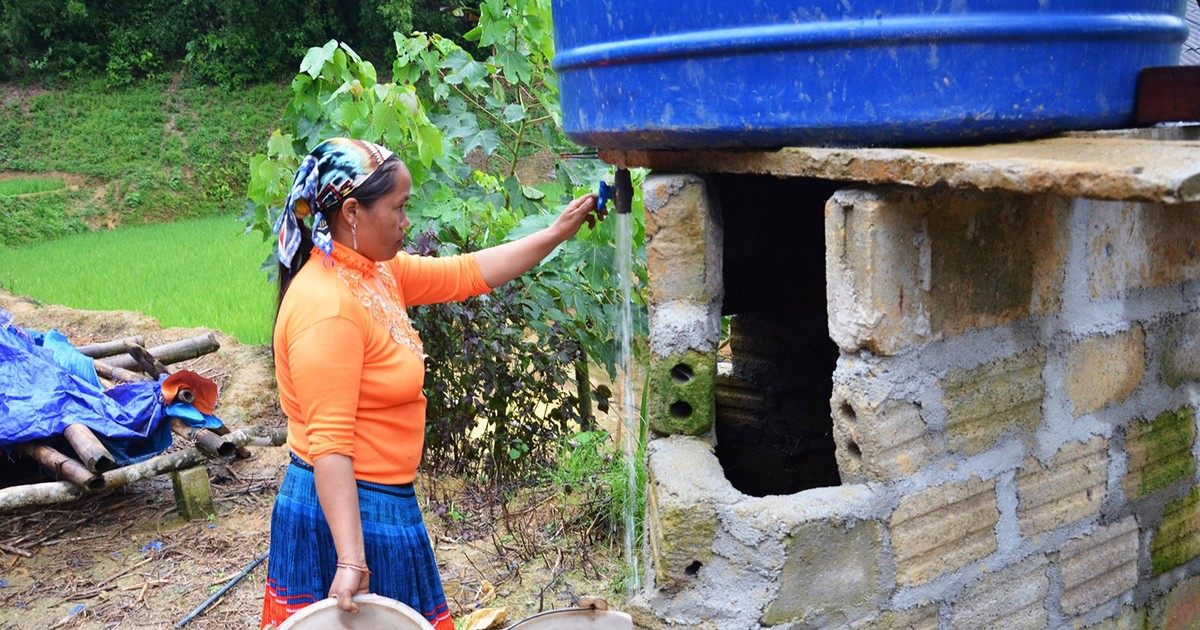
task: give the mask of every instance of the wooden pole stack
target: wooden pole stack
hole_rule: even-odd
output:
[[[193,444],[184,450],[157,456],[140,463],[118,468],[114,457],[87,426],[76,423],[68,425],[63,435],[79,458],[73,458],[42,442],[21,443],[19,450],[48,470],[60,481],[0,489],[0,509],[52,503],[70,500],[88,493],[107,490],[162,473],[194,466],[207,459],[251,456],[246,444],[279,445],[286,440],[286,429],[262,429],[232,432],[225,426],[212,430],[191,427],[181,419],[171,417],[171,430]],[[146,349],[141,335],[77,348],[81,353],[93,358],[98,375],[113,382],[152,381],[170,373],[166,365],[196,358],[215,351],[220,347],[214,335],[210,333]],[[195,400],[194,393],[181,389],[175,399],[189,403]]]
[[[103,473],[116,467],[115,459],[94,434],[86,425],[76,423],[68,425],[64,433],[65,438],[79,456],[86,468],[90,471],[96,473]]]
[[[136,481],[156,476],[160,474],[192,467],[202,463],[207,458],[195,446],[179,451],[160,455],[141,462],[109,471],[100,476],[100,485],[93,483],[86,489],[70,481],[60,481],[0,488],[0,511],[8,509],[65,502],[79,498],[86,493],[111,490]],[[232,432],[228,438],[235,445],[278,446],[286,442],[286,428],[272,428],[256,427]]]

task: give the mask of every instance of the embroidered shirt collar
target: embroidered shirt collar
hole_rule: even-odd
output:
[[[379,264],[367,258],[353,249],[338,242],[334,241],[330,256],[334,263],[359,272],[365,277],[373,277],[378,274]],[[324,255],[315,245],[311,254],[315,258]]]

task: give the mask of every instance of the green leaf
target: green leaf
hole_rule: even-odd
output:
[[[322,47],[316,47],[310,48],[301,63],[300,70],[301,73],[306,73],[315,80],[318,77],[324,65],[331,60],[338,45],[337,40],[331,40]]]
[[[278,156],[296,157],[292,144],[294,139],[289,135],[285,135],[281,134],[280,130],[276,129],[271,135],[268,140],[268,154]]]
[[[522,185],[521,189],[523,196],[527,199],[535,201],[540,200],[546,197],[546,194],[540,190],[531,186],[526,185]]]
[[[524,107],[518,104],[511,104],[504,108],[503,118],[506,123],[516,123],[526,118],[526,111]]]
[[[419,153],[423,164],[427,166],[431,164],[433,159],[443,154],[443,140],[441,132],[434,125],[423,125],[419,127],[417,136],[418,140]]]
[[[499,51],[496,57],[498,64],[501,68],[505,78],[512,83],[520,83],[525,84],[529,83],[532,72],[532,65],[526,56],[514,49],[510,48],[506,48]]]
[[[486,66],[476,61],[465,51],[461,49],[456,49],[449,54],[444,61],[440,63],[438,67],[449,70],[443,78],[446,83],[453,85],[462,85],[471,89],[476,89],[485,84],[483,80],[488,74]]]

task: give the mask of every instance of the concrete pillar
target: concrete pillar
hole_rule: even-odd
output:
[[[650,287],[649,323],[651,347],[649,425],[656,433],[697,435],[710,431],[714,420],[713,387],[723,299],[722,264],[723,234],[720,209],[716,196],[703,179],[695,175],[667,175],[651,174],[642,186],[646,213],[646,245]]]
[[[205,466],[201,465],[195,467],[171,473],[172,482],[177,509],[183,518],[190,521],[207,519],[210,514],[215,513],[215,509],[209,477]]]

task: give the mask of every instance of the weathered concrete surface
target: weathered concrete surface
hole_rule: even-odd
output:
[[[1128,295],[1129,291],[1165,286],[1200,277],[1200,204],[1193,203],[1170,206],[1136,203],[1092,202],[1087,234],[1087,253],[1088,287],[1092,297]]]
[[[1110,336],[1098,336],[1085,339],[1071,347],[1068,352],[1068,371],[1065,384],[1066,393],[1073,404],[1075,413],[1081,415],[1093,412],[1113,403],[1124,401],[1139,385],[1145,372],[1145,335],[1141,325],[1133,325],[1130,330]]]
[[[693,581],[701,568],[708,563],[713,553],[712,547],[717,528],[717,514],[711,497],[729,487],[716,460],[702,443],[691,442],[669,443],[655,441],[655,456],[649,459],[647,502],[646,535],[650,550],[656,585],[664,591],[673,592]]]
[[[973,586],[953,605],[952,625],[955,630],[975,630],[981,628],[1039,630],[1047,627],[1047,613],[1043,603],[1049,588],[1049,580],[1046,573],[1048,563],[1045,556],[1034,556],[1016,565],[986,576]]]
[[[666,435],[673,434],[698,435],[712,428],[714,416],[714,381],[716,374],[716,358],[714,353],[705,353],[693,350],[666,357],[653,357],[650,366],[650,386],[654,394],[648,402],[649,428],[660,434]]]
[[[847,353],[864,347],[876,353],[894,355],[913,345],[960,334],[971,329],[1004,325],[1031,315],[1058,311],[1067,246],[1067,199],[945,190],[932,193],[895,187],[865,189],[849,188],[837,192],[826,205],[826,269],[830,336]]]
[[[886,611],[874,619],[851,626],[855,630],[938,630],[939,625],[938,616],[938,607],[933,604],[899,611]]]
[[[826,615],[864,604],[877,588],[879,570],[877,559],[881,550],[881,526],[877,521],[844,523],[820,522],[803,524],[796,528],[787,539],[786,559],[779,578],[779,595],[766,609],[761,623],[766,626],[774,626],[786,621],[797,620],[802,621],[815,614]]]
[[[1196,434],[1195,413],[1191,408],[1182,408],[1173,412],[1169,411],[1160,414],[1151,422],[1134,422],[1129,426],[1126,440],[1128,456],[1127,473],[1123,481],[1125,495],[1132,499],[1143,497],[1169,486],[1179,480],[1192,477],[1196,469],[1196,462],[1191,453]]]
[[[910,476],[929,462],[934,452],[926,423],[922,420],[920,407],[912,403],[900,401],[869,402],[845,387],[835,389],[833,402],[834,438],[837,444],[837,461],[844,480],[852,482],[894,479]]]
[[[1000,435],[1007,430],[1014,429],[1027,433],[1035,429],[1041,419],[1041,405],[1045,392],[1042,374],[1046,359],[1044,351],[1037,350],[1016,355],[971,369],[952,370],[942,382],[944,394],[943,401],[947,411],[946,443],[950,449],[970,454],[980,452],[993,446]]]
[[[1192,630],[1200,624],[1200,575],[1183,581],[1170,590],[1164,597],[1158,598],[1150,608],[1146,628],[1181,629]]]
[[[1017,477],[1019,507],[1018,518],[1022,534],[1032,536],[1078,520],[1098,515],[1104,498],[1108,474],[1107,440],[1098,436],[1086,442],[1073,442],[1063,446],[1047,467],[1032,458],[1027,459],[1024,469]]]
[[[1064,547],[1060,555],[1061,571],[1064,587],[1061,602],[1064,612],[1071,615],[1079,615],[1135,587],[1138,579],[1137,563],[1139,546],[1138,525],[1133,515],[1111,525],[1100,528],[1091,534],[1071,541]]]
[[[999,517],[994,482],[974,479],[938,486],[904,498],[892,516],[889,525],[895,556],[897,584],[912,585],[926,582],[941,574],[961,568],[972,561],[981,559],[996,550],[997,541],[994,529]]]
[[[659,356],[670,356],[689,350],[714,351],[720,335],[720,313],[723,296],[722,274],[723,234],[720,223],[720,210],[705,181],[696,175],[650,175],[642,186],[646,213],[646,251],[648,272],[650,279],[649,297],[651,317],[650,332],[652,350]]]
[[[646,587],[629,604],[641,628],[679,627],[730,630],[761,628],[767,616],[781,627],[842,627],[876,616],[882,602],[879,558],[883,555],[882,522],[889,510],[874,488],[863,485],[818,488],[786,496],[750,497],[736,491],[724,478],[710,444],[699,438],[676,435],[652,440],[648,446],[649,489],[646,527],[650,557]],[[802,598],[797,588],[814,595]]]
[[[1183,498],[1166,506],[1164,510],[1162,524],[1154,536],[1151,546],[1151,562],[1153,574],[1157,575],[1181,565],[1200,555],[1200,489],[1193,491]]]
[[[769,174],[790,177],[809,177],[874,184],[901,184],[926,188],[945,186],[1030,193],[1044,193],[1100,199],[1152,201],[1171,204],[1200,201],[1200,141],[1166,142],[1101,134],[1070,134],[1041,140],[977,146],[908,149],[791,147],[773,151],[601,151],[600,159],[620,167],[643,167],[666,172]],[[1175,132],[1178,137],[1187,137],[1186,128]]]
[[[207,470],[204,466],[198,466],[191,468],[172,472],[171,477],[177,509],[180,515],[187,520],[203,520],[214,514],[215,510],[210,481]]]
[[[1178,387],[1185,382],[1200,381],[1200,313],[1191,313],[1173,323],[1162,345],[1160,364],[1160,370],[1163,381],[1172,387]]]

